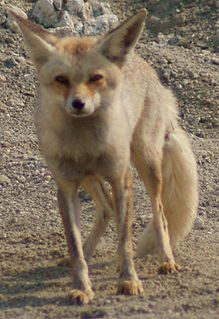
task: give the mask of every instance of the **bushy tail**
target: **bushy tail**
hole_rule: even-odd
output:
[[[182,129],[179,128],[172,133],[171,133],[169,138],[164,147],[163,164],[162,170],[163,174],[163,191],[162,196],[164,211],[168,224],[171,245],[174,247],[183,237],[187,235],[191,228],[196,215],[198,199],[197,180],[197,173],[196,162],[187,137],[185,133]],[[140,238],[140,241],[137,250],[137,256],[142,256],[151,253],[157,253],[159,250],[158,242],[153,223],[153,219],[151,221],[144,231]]]

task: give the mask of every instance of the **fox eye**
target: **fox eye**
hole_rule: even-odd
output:
[[[68,84],[69,86],[70,81],[69,80],[66,76],[60,75],[55,77],[55,81],[59,83],[67,86]]]
[[[102,79],[103,79],[103,75],[99,74],[94,74],[96,75],[91,76],[89,80],[89,82],[96,82]]]

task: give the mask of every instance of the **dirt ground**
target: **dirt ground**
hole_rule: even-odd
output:
[[[199,319],[203,318],[214,319],[218,318],[218,295],[219,291],[218,272],[219,259],[218,216],[218,200],[219,196],[218,181],[218,69],[219,59],[217,55],[216,15],[219,6],[218,1],[138,1],[124,0],[110,1],[113,10],[121,19],[134,10],[147,5],[151,13],[148,25],[136,50],[155,67],[163,83],[173,89],[178,99],[182,126],[189,132],[197,159],[199,175],[200,198],[197,218],[193,230],[175,252],[177,262],[183,267],[181,272],[164,276],[157,274],[158,262],[155,257],[140,258],[135,261],[138,273],[143,283],[145,292],[143,296],[137,297],[116,296],[117,275],[116,262],[116,236],[113,222],[102,240],[89,267],[91,280],[96,293],[92,303],[83,307],[71,306],[66,296],[71,288],[71,279],[69,267],[58,265],[58,260],[67,255],[67,251],[63,228],[56,204],[56,190],[54,182],[39,152],[33,121],[36,76],[34,69],[25,52],[21,36],[11,31],[2,23],[0,30],[0,192],[0,216],[1,220],[0,243],[0,319],[71,319],[75,318],[86,319],[90,318],[173,319],[180,318]],[[135,222],[133,228],[135,244],[139,235],[151,217],[149,202],[141,181],[135,173]],[[81,192],[80,197],[83,204],[82,233],[85,238],[93,224],[94,208],[89,196]],[[17,1],[0,1],[17,5],[28,13],[34,1],[15,0]],[[0,13],[4,16],[4,10],[0,5]]]

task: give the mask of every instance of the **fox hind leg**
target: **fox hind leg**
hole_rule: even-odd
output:
[[[176,264],[171,247],[167,220],[165,216],[162,200],[162,155],[157,153],[146,151],[144,149],[138,150],[133,150],[132,157],[133,162],[137,169],[140,177],[141,177],[149,194],[153,215],[152,221],[155,231],[159,248],[163,262],[159,269],[159,273],[166,273],[180,270],[180,266]]]

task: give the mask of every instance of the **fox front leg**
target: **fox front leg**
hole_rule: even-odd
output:
[[[134,267],[133,257],[132,236],[132,222],[133,206],[132,191],[133,193],[132,178],[130,173],[128,169],[124,177],[124,178],[116,180],[112,185],[115,209],[115,219],[117,228],[118,236],[118,246],[119,268],[119,274],[118,293],[128,295],[137,295],[143,293],[143,289],[142,284],[138,277]]]
[[[71,260],[73,275],[73,288],[69,295],[71,303],[80,305],[88,303],[93,299],[94,293],[91,287],[91,283],[88,274],[88,267],[84,257],[81,239],[80,230],[77,219],[77,208],[77,187],[73,188],[71,184],[67,189],[64,187],[59,187],[57,197],[60,211],[64,226],[68,247]]]
[[[113,214],[113,210],[112,199],[109,192],[107,188],[104,184],[103,180],[97,177],[86,177],[83,181],[82,186],[85,190],[89,192],[93,199],[96,205],[96,218],[94,226],[91,231],[91,232],[85,242],[83,248],[86,261],[89,261],[92,256],[99,241],[101,237],[105,232],[108,225],[111,217]]]

